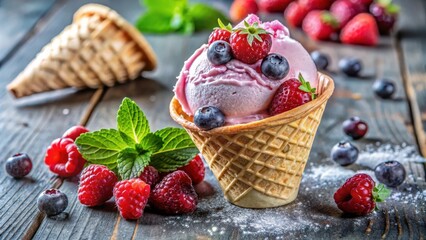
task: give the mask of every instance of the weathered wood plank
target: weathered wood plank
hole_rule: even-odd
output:
[[[42,18],[54,4],[56,0],[35,1],[17,0],[4,0],[0,2],[0,22],[4,23],[0,29],[0,36],[2,36],[2,40],[0,42],[0,67],[8,57],[12,54],[13,50],[18,48],[23,42],[31,36],[32,30],[36,25],[40,18]]]
[[[111,206],[95,208],[87,208],[78,203],[74,202],[70,211],[70,220],[61,222],[45,219],[36,234],[35,238],[65,238],[84,237],[96,239],[128,239],[132,238],[155,239],[193,239],[197,238],[230,239],[286,238],[299,239],[334,239],[338,238],[353,239],[377,239],[384,236],[390,239],[399,238],[418,238],[426,234],[426,223],[422,219],[425,212],[424,202],[416,211],[412,203],[404,203],[391,199],[377,213],[355,219],[342,216],[332,200],[334,191],[342,183],[334,181],[324,187],[318,178],[311,174],[306,175],[301,186],[299,196],[296,201],[288,206],[266,210],[251,210],[235,207],[224,200],[220,189],[211,172],[207,170],[206,182],[213,188],[212,196],[202,196],[196,212],[192,215],[178,216],[161,216],[148,209],[143,217],[138,221],[128,221],[121,219]],[[332,164],[328,157],[331,147],[340,140],[345,138],[340,125],[348,117],[357,115],[369,122],[370,130],[366,138],[355,143],[363,149],[369,144],[378,142],[398,145],[402,144],[415,145],[413,134],[409,131],[411,124],[396,53],[391,41],[387,37],[379,48],[352,47],[329,43],[316,44],[305,39],[300,39],[311,48],[319,48],[330,55],[332,59],[331,74],[336,82],[336,91],[327,108],[317,135],[307,168],[307,173],[311,172],[320,167]],[[155,80],[144,79],[109,89],[89,120],[88,127],[93,130],[104,128],[115,127],[115,114],[123,97],[129,97],[135,100],[145,112],[154,130],[167,126],[177,126],[168,115],[168,104],[173,95],[171,88],[184,60],[207,38],[207,34],[201,34],[194,37],[164,36],[147,36],[159,56],[159,69],[153,73],[145,75]],[[371,88],[374,78],[389,77],[398,83],[397,100],[384,101],[375,98]],[[362,58],[364,64],[363,79],[347,78],[337,71],[337,61],[344,56],[356,56]],[[410,170],[412,176],[419,177],[419,187],[410,187],[411,191],[425,190],[424,169],[417,172]],[[76,183],[66,182],[60,187],[75,201],[77,187]],[[418,164],[408,163],[406,169],[416,169]],[[132,20],[131,13],[119,12]],[[405,194],[409,193],[405,187],[398,190]],[[277,229],[267,228],[269,224]],[[356,164],[355,169],[363,167]],[[178,42],[183,43],[176,48]]]
[[[65,26],[71,21],[71,14],[57,14],[46,20],[46,25],[40,25],[32,38],[27,41],[0,69],[0,121],[1,135],[0,148],[1,156],[0,161],[3,165],[7,158],[17,152],[26,152],[31,156],[34,164],[33,169],[29,176],[21,180],[16,180],[10,177],[5,173],[4,168],[0,168],[0,239],[20,239],[26,237],[26,233],[36,230],[42,217],[36,206],[36,200],[40,192],[55,185],[59,185],[61,181],[53,176],[43,162],[45,150],[52,140],[60,136],[62,132],[71,126],[79,123],[82,114],[85,110],[93,91],[86,91],[76,94],[71,90],[49,93],[24,99],[14,100],[6,91],[6,85],[25,67],[41,48]],[[39,3],[26,3],[30,6],[28,11],[37,7]]]

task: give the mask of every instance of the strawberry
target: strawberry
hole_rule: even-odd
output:
[[[349,0],[355,4],[357,4],[357,5],[365,8],[369,6],[373,1],[374,0]]]
[[[346,213],[356,215],[366,215],[372,212],[376,207],[376,202],[382,202],[390,195],[390,191],[384,187],[383,183],[376,186],[373,180],[369,175],[365,174],[357,174],[352,177],[346,180],[342,187],[337,190],[334,195],[334,199],[339,209]]]
[[[219,19],[218,18],[218,23],[219,27],[213,29],[215,30],[210,34],[208,41],[209,46],[212,42],[216,41],[221,40],[225,41],[229,43],[229,41],[232,31],[232,26],[233,25],[229,24],[225,26],[221,20]]]
[[[303,74],[299,74],[298,79],[294,78],[286,81],[279,87],[274,96],[268,110],[270,115],[274,115],[290,110],[306,103],[316,98],[316,88],[312,88],[309,82],[306,82],[302,75]]]
[[[335,2],[331,6],[330,10],[331,14],[340,22],[339,28],[343,28],[352,18],[363,11],[362,8],[355,4],[351,1],[347,0],[339,0]]]
[[[343,43],[350,44],[357,44],[362,45],[373,46],[377,44],[379,35],[378,28],[375,20],[373,16],[369,14],[365,13],[360,13],[347,23],[347,24],[342,30],[340,35],[340,39]]]
[[[325,10],[329,8],[333,1],[331,0],[298,0],[298,3],[302,6],[308,9],[308,11],[315,10]]]
[[[287,8],[284,13],[284,17],[289,25],[293,26],[294,27],[300,27],[302,24],[303,20],[308,13],[309,12],[307,8],[303,6],[302,6],[297,2],[292,2]]]
[[[257,13],[259,9],[257,4],[255,0],[235,0],[232,4],[230,8],[230,16],[231,20],[235,23],[242,21],[248,14],[255,14]]]
[[[310,11],[303,21],[302,29],[306,32],[307,35],[316,40],[329,40],[334,32],[335,33],[338,27],[338,22],[336,18],[327,11],[314,10],[316,11]]]
[[[261,11],[270,12],[280,12],[282,13],[286,8],[292,1],[293,0],[259,0],[258,3],[259,7]]]
[[[238,28],[231,34],[230,41],[231,47],[235,58],[243,62],[248,64],[252,64],[264,58],[269,52],[271,48],[272,44],[272,38],[268,32],[264,29],[259,27],[257,22],[255,22],[251,25],[244,20],[244,27]]]

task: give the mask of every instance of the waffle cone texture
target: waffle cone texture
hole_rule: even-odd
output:
[[[170,113],[172,118],[185,128],[204,157],[213,173],[219,182],[226,199],[232,203],[241,207],[252,208],[264,208],[280,206],[292,202],[297,196],[304,169],[310,153],[311,148],[327,102],[334,90],[334,84],[331,78],[319,72],[318,98],[301,106],[286,112],[257,121],[248,123],[221,127],[207,131],[200,130],[193,122],[193,118],[184,113],[178,100],[173,98],[170,105]]]
[[[71,87],[78,88],[97,88],[104,85],[109,86],[135,79],[139,76],[143,70],[153,70],[156,66],[156,57],[148,42],[143,38],[142,34],[114,11],[102,5],[94,4],[89,4],[81,7],[75,14],[72,24],[68,26],[48,44],[44,47],[36,57],[6,88],[17,98],[23,97],[36,93]]]

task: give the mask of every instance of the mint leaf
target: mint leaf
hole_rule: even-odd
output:
[[[152,152],[156,152],[160,150],[161,149],[163,145],[163,141],[161,137],[158,136],[153,133],[149,133],[144,137],[139,145],[142,149]]]
[[[384,202],[386,198],[387,198],[390,196],[391,192],[392,191],[388,189],[381,183],[374,187],[374,188],[372,193],[374,201],[377,202]]]
[[[226,21],[229,22],[228,18],[220,11],[208,5],[200,3],[196,3],[196,4],[191,5],[188,10],[188,15],[192,20],[194,24],[194,30],[197,31],[206,30],[210,30],[217,26],[217,19],[221,19]]]
[[[149,10],[146,12],[138,18],[135,24],[136,27],[139,31],[147,33],[164,33],[171,32],[174,30],[171,24],[173,15],[172,14]]]
[[[123,150],[118,154],[117,162],[118,166],[118,172],[122,179],[127,179],[139,177],[140,173],[143,171],[144,167],[148,165],[149,163],[151,152],[147,151],[140,153],[134,148],[127,148]]]
[[[151,155],[151,160],[150,165],[154,166],[158,171],[163,172],[167,172],[175,170],[179,167],[186,165],[190,160],[192,160],[199,151],[198,150],[188,134],[184,129],[179,128],[175,128],[169,127],[155,132],[155,134],[161,138],[163,142],[163,146],[160,150],[156,152]]]
[[[172,13],[184,8],[187,6],[188,2],[187,0],[142,0],[140,5],[144,5],[149,11],[153,11],[167,13]]]
[[[116,168],[116,163],[119,152],[126,148],[127,148],[127,144],[122,138],[118,130],[112,129],[103,129],[98,131],[85,133],[81,135],[77,138],[75,142],[77,146],[79,151],[85,160],[90,163],[106,165],[112,169]]]
[[[121,104],[117,114],[117,124],[118,130],[126,135],[131,139],[133,139],[134,143],[139,143],[144,136],[150,132],[149,124],[143,112],[135,102],[128,98],[124,98]],[[128,138],[123,139],[129,144]]]

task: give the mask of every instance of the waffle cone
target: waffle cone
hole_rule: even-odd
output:
[[[104,6],[96,4],[89,4],[82,7],[75,13],[73,23],[65,28],[59,35],[52,39],[50,43],[45,46],[36,57],[7,87],[14,96],[18,98],[36,93],[70,87],[81,88],[97,88],[103,85],[109,86],[138,78],[143,70],[153,70],[156,65],[156,58],[154,52],[141,34],[131,25],[114,11]]]
[[[292,110],[261,120],[244,124],[220,127],[209,131],[202,131],[193,123],[192,118],[184,113],[179,102],[175,97],[171,102],[170,113],[173,119],[185,128],[209,165],[212,171],[219,182],[226,199],[238,206],[250,208],[263,208],[280,206],[292,202],[297,196],[302,176],[315,136],[318,127],[327,102],[334,90],[334,84],[331,78],[319,72],[318,98]]]

